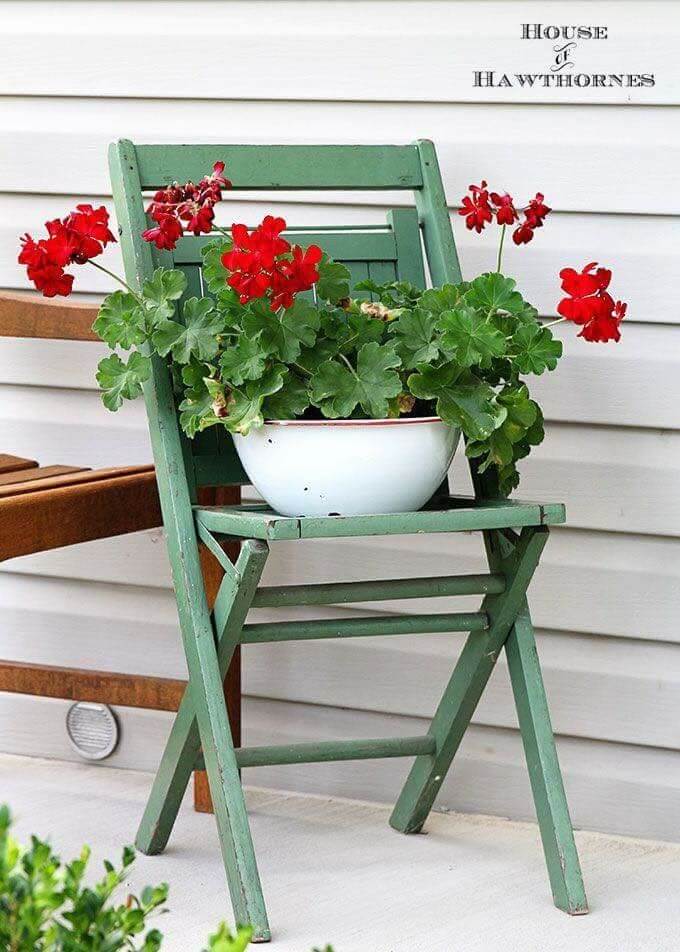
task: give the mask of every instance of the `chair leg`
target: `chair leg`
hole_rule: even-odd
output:
[[[170,734],[137,837],[137,845],[143,852],[160,853],[166,844],[199,752],[202,747],[235,917],[240,924],[251,924],[254,929],[253,941],[269,941],[270,934],[227,714],[222,685],[224,676],[240,636],[241,629],[258,584],[268,551],[264,543],[246,541],[235,567],[238,581],[234,588],[227,578],[216,602],[214,614],[219,633],[218,643],[200,635],[185,640],[189,678],[189,683]]]
[[[571,915],[588,913],[587,901],[552,730],[549,711],[528,607],[524,605],[505,644],[510,675],[544,851],[555,905]]]
[[[514,547],[498,532],[489,532],[487,541],[496,570],[504,572],[507,581],[505,593],[486,597],[481,608],[489,614],[490,626],[485,632],[474,632],[469,636],[428,731],[436,739],[436,754],[417,756],[390,818],[390,825],[402,833],[419,832],[425,822],[492,671],[498,656],[525,598],[527,588],[547,539],[547,527],[525,528]]]

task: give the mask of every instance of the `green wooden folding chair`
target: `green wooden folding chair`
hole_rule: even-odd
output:
[[[474,476],[475,498],[443,496],[422,512],[348,517],[283,517],[263,505],[199,506],[195,497],[199,486],[247,482],[227,433],[213,428],[190,442],[180,432],[168,368],[156,357],[145,395],[165,528],[190,682],[171,732],[138,833],[137,845],[147,855],[164,850],[192,770],[206,766],[235,919],[253,925],[255,941],[268,941],[270,933],[240,779],[241,767],[384,757],[416,757],[389,822],[405,834],[421,831],[502,648],[505,648],[555,905],[573,915],[588,911],[525,594],[548,536],[548,525],[564,522],[564,507],[500,499],[488,477]],[[181,238],[174,253],[154,251],[139,235],[147,227],[141,194],[176,181],[198,180],[216,159],[224,160],[236,188],[252,190],[408,190],[415,194],[415,207],[394,209],[382,227],[323,227],[323,234],[291,228],[286,236],[305,244],[316,241],[349,267],[354,281],[369,277],[379,281],[403,279],[425,286],[421,238],[434,285],[461,280],[457,256],[434,146],[427,140],[404,146],[135,145],[122,140],[110,147],[110,168],[128,283],[137,289],[158,265],[181,268],[188,278],[188,294],[201,294],[201,248],[206,238]],[[234,749],[221,684],[237,644],[438,631],[467,631],[469,636],[426,735],[414,737],[326,742]],[[279,540],[481,530],[490,574],[274,587],[258,585],[271,544]],[[483,595],[480,611],[295,622],[244,624],[250,606],[272,607],[471,594]],[[199,539],[218,557],[226,573],[211,614],[207,608],[199,560]],[[232,565],[219,542],[226,538],[244,540],[237,561]]]

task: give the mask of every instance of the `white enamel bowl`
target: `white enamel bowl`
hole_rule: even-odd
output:
[[[416,511],[427,502],[446,476],[460,437],[460,429],[444,424],[439,418],[405,418],[392,420],[272,421],[244,436],[234,434],[234,443],[242,464],[252,484],[275,512],[291,516],[352,515]]]

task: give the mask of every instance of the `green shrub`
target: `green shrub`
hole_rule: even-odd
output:
[[[106,860],[104,877],[92,887],[83,883],[90,856],[90,848],[84,847],[77,859],[64,865],[49,844],[33,836],[29,848],[22,848],[10,834],[11,816],[8,808],[4,805],[0,810],[0,948],[9,952],[113,952],[132,949],[142,952],[155,952],[161,947],[162,935],[156,928],[145,932],[148,917],[155,911],[161,911],[168,894],[168,884],[145,888],[140,897],[131,895],[120,905],[113,898],[113,893],[124,881],[135,858],[134,850],[125,847],[119,869]]]
[[[139,896],[130,895],[118,905],[112,894],[125,882],[135,858],[135,851],[129,847],[124,848],[120,868],[105,860],[105,876],[92,887],[83,883],[90,857],[90,847],[83,847],[79,857],[64,865],[50,845],[34,836],[28,849],[20,846],[10,833],[11,815],[8,806],[0,806],[0,952],[116,952],[130,950],[138,952],[156,952],[162,947],[163,935],[156,929],[147,929],[150,915],[167,911],[168,885],[147,886]],[[249,947],[253,929],[240,926],[234,935],[224,922],[208,940],[207,952],[243,952]],[[330,946],[312,952],[333,952]]]

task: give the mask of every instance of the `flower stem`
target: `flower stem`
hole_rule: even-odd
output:
[[[352,375],[358,378],[358,376],[355,370],[352,366],[351,363],[344,354],[340,353],[338,355],[341,359],[346,364]]]
[[[549,328],[566,321],[566,318],[562,317],[560,318],[555,320],[551,322],[546,323],[542,325],[545,328]]]
[[[502,256],[504,240],[506,231],[506,225],[502,224],[501,233],[499,246],[497,258],[497,265],[496,269],[497,273],[500,273],[501,269]]]
[[[226,237],[231,238],[231,235],[229,231],[216,224],[215,222],[211,222],[211,229],[219,232]]]
[[[137,301],[141,303],[141,300],[138,294],[120,277],[105,267],[91,259],[88,259],[88,263],[99,270],[107,274],[124,287],[134,296]]]
[[[296,362],[292,362],[292,366],[297,370],[301,372],[310,378],[314,375],[311,372],[301,365]]]

